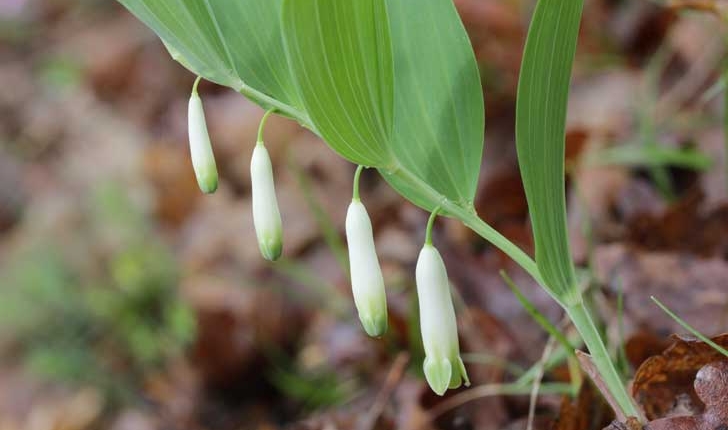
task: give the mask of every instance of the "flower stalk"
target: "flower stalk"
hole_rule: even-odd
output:
[[[188,106],[188,130],[190,145],[190,151],[193,167],[199,187],[203,193],[208,194],[215,192],[218,186],[218,174],[215,160],[206,123],[202,102],[197,90],[201,77],[198,77],[194,83]]]
[[[353,188],[353,197],[348,210],[345,224],[350,267],[352,291],[355,303],[361,323],[368,335],[374,337],[380,337],[386,332],[388,325],[387,303],[383,276],[376,252],[371,221],[365,207],[361,202],[359,196],[359,179],[364,166],[359,166],[356,171]]]
[[[282,223],[277,201],[271,160],[262,138],[263,130],[267,119],[274,110],[269,110],[264,116],[260,124],[257,142],[251,160],[251,174],[253,217],[256,235],[261,254],[266,260],[275,261],[282,255]]]

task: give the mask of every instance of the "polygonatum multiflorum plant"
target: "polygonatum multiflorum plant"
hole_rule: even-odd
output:
[[[484,106],[479,72],[469,39],[451,0],[118,0],[160,36],[172,57],[194,74],[237,91],[270,113],[290,118],[320,136],[339,155],[359,166],[346,222],[355,303],[364,329],[372,336],[380,336],[388,327],[384,283],[374,246],[372,226],[358,191],[358,177],[364,167],[375,169],[403,197],[432,214],[416,271],[427,382],[439,395],[469,380],[459,353],[456,321],[445,266],[430,237],[435,215],[456,218],[515,260],[563,307],[582,336],[596,366],[619,410],[624,416],[640,416],[614,366],[584,301],[576,280],[566,229],[564,174],[564,147],[566,108],[583,0],[538,0],[525,47],[518,94],[516,135],[519,160],[530,211],[536,249],[534,260],[477,216],[473,203],[480,170],[484,137]],[[261,137],[263,125],[251,161],[255,229],[260,249],[265,259],[276,260],[282,251],[282,224],[276,201],[272,168]],[[202,112],[194,89],[190,110],[190,141],[194,167],[203,192],[214,191],[217,179]]]

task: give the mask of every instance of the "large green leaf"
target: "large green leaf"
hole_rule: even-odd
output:
[[[378,167],[390,166],[395,162],[388,145],[392,129],[393,87],[392,55],[386,8],[383,0],[284,0],[282,25],[290,66],[294,73],[305,108],[320,134],[337,152],[354,163]]]
[[[420,206],[431,210],[440,205],[454,204],[461,208],[471,208],[477,184],[482,155],[484,120],[482,92],[478,70],[469,40],[451,0],[284,0],[283,26],[289,58],[306,109],[316,128],[333,148],[351,161],[379,168],[386,180],[404,196]]]
[[[290,106],[300,107],[297,91],[288,67],[282,42],[280,27],[281,0],[118,0],[154,31],[164,42],[171,54],[193,72],[209,80],[239,91],[246,86]]]
[[[389,19],[393,44],[395,101],[394,114],[394,127],[390,146],[399,163],[399,170],[380,169],[386,180],[401,193],[419,206],[430,210],[448,200],[463,208],[470,208],[475,194],[482,159],[484,124],[484,110],[480,76],[469,39],[451,0],[387,0]]]
[[[377,167],[394,188],[416,204],[430,210],[443,204],[445,214],[471,210],[482,157],[484,119],[482,93],[477,65],[466,33],[451,0],[119,0],[158,34],[174,57],[194,72],[208,79],[236,89],[251,97],[243,88],[252,88],[259,92],[253,99],[266,107],[284,104],[283,113],[297,119],[322,136],[339,154],[356,163]]]
[[[516,135],[519,164],[528,201],[536,248],[536,260],[539,270],[552,294],[563,303],[578,297],[573,266],[568,239],[566,219],[564,158],[565,154],[565,126],[570,79],[583,4],[583,0],[540,0],[533,16],[524,52],[518,90]]]

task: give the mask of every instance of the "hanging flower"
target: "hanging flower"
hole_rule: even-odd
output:
[[[448,388],[456,388],[460,386],[462,381],[468,386],[469,381],[464,364],[460,357],[456,319],[445,265],[437,249],[430,243],[426,243],[420,253],[416,268],[416,280],[419,302],[421,333],[426,357],[424,363],[424,371],[426,379],[433,391],[439,395],[443,395]]]
[[[349,255],[352,290],[355,303],[361,323],[369,336],[380,337],[386,332],[388,324],[387,305],[383,276],[378,260],[374,242],[371,222],[366,209],[359,199],[355,197],[348,208],[346,220],[346,233]]]
[[[215,192],[218,186],[218,174],[206,123],[202,102],[197,92],[197,88],[200,78],[195,81],[189,102],[188,111],[188,127],[191,157],[193,166],[199,187],[203,193],[209,194]]]
[[[266,260],[273,261],[277,260],[282,252],[282,222],[276,198],[271,159],[262,141],[259,141],[254,149],[251,161],[251,174],[253,205],[253,216],[256,234],[261,254]]]

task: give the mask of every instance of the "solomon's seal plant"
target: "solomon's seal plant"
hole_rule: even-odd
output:
[[[190,98],[188,108],[188,125],[191,160],[199,187],[203,193],[208,194],[215,192],[218,186],[218,175],[214,156],[207,128],[202,102],[197,90],[201,78],[199,76],[195,81]]]
[[[564,139],[569,83],[584,0],[538,0],[527,38],[519,84],[516,121],[517,149],[533,227],[536,256],[532,258],[477,216],[473,205],[482,159],[484,132],[484,109],[480,74],[467,34],[451,0],[118,0],[158,34],[175,60],[196,74],[239,92],[268,111],[294,120],[324,139],[335,152],[353,163],[375,168],[397,192],[424,210],[457,219],[512,258],[561,305],[583,337],[595,365],[623,415],[641,417],[624,387],[578,288],[568,242],[564,191]],[[445,272],[436,250],[428,243],[423,250],[417,273],[428,359],[425,365],[428,380],[437,393],[465,378],[459,355]],[[269,159],[260,138],[252,162],[256,230],[264,257],[275,260],[280,253],[281,226],[274,193]],[[352,261],[353,288],[358,290],[358,274],[366,263],[373,267],[373,249],[350,237],[352,257],[367,251],[367,263]],[[432,319],[441,320],[442,327],[430,327]]]
[[[416,267],[416,280],[419,305],[421,333],[426,357],[424,361],[423,368],[426,379],[433,391],[439,395],[443,395],[448,388],[458,388],[464,380],[466,387],[470,385],[464,364],[460,356],[456,317],[451,295],[448,277],[444,263],[437,249],[433,246],[431,232],[438,209],[432,213],[428,223],[425,243],[419,255]]]
[[[254,225],[260,251],[265,260],[276,261],[282,253],[282,222],[276,198],[272,165],[269,154],[264,144],[262,135],[266,120],[273,111],[269,110],[264,116],[260,125],[257,142],[254,149],[251,160],[251,171],[252,201]]]
[[[359,196],[359,178],[364,166],[359,166],[356,171],[353,190],[353,197],[347,212],[345,225],[350,265],[352,291],[355,303],[361,323],[368,335],[374,337],[380,337],[386,332],[388,324],[387,306],[384,281],[376,253],[371,222],[365,207],[362,203]]]

